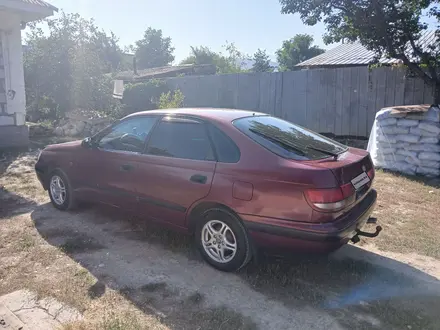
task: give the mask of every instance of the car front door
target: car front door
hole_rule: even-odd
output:
[[[185,217],[187,209],[195,202],[208,195],[214,175],[216,162],[204,122],[188,118],[163,117],[154,129],[149,139],[143,161],[139,169],[139,173],[143,180],[138,182],[139,214],[180,227],[185,227]]]
[[[139,176],[140,163],[143,157],[142,152],[144,151],[146,139],[159,117],[153,115],[151,116],[137,116],[128,118],[120,122],[103,134],[98,136],[94,142],[94,147],[87,149],[80,166],[78,170],[79,174],[77,179],[79,190],[92,195],[91,198],[99,202],[123,208],[129,211],[137,212],[137,205],[136,188]]]

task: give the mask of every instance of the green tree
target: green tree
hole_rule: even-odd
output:
[[[211,64],[216,65],[217,71],[218,74],[235,73],[244,72],[243,66],[245,63],[247,57],[241,52],[237,48],[234,43],[227,43],[221,47],[225,48],[226,54],[221,53],[223,52],[217,53],[213,51],[208,47],[204,46],[195,47],[191,46],[191,52],[189,56],[183,60],[180,64],[193,64],[197,65],[204,64]]]
[[[169,91],[160,95],[158,106],[159,109],[170,109],[179,108],[183,107],[184,103],[184,96],[182,92],[178,89],[173,92]]]
[[[122,101],[125,106],[125,114],[127,114],[139,111],[151,110],[156,109],[160,101],[161,95],[168,92],[169,89],[164,80],[153,79],[146,82],[130,84],[127,84],[124,89],[123,97]]]
[[[170,65],[174,60],[174,54],[173,56],[174,48],[172,46],[170,37],[163,37],[162,30],[159,30],[149,27],[144,33],[143,39],[136,41],[135,52],[138,69],[142,69],[165,66]]]
[[[339,42],[344,39],[351,41],[358,41],[368,49],[376,52],[378,58],[385,56],[398,59],[413,72],[422,78],[425,82],[433,87],[435,102],[440,103],[440,82],[437,70],[439,66],[439,26],[437,25],[436,39],[431,47],[422,47],[418,41],[423,31],[427,29],[427,24],[423,23],[421,19],[424,13],[439,21],[440,15],[439,0],[322,0],[318,1],[300,0],[280,0],[282,8],[282,13],[291,14],[299,14],[303,22],[308,25],[314,25],[321,21],[325,24],[327,32],[323,39],[325,43]]]
[[[109,72],[114,72],[121,69],[122,62],[123,56],[123,52],[119,45],[119,38],[111,31],[109,37],[104,31],[100,31],[93,27],[95,30],[91,37],[91,41],[99,55],[99,56],[106,64],[105,70]]]
[[[270,60],[265,50],[258,49],[256,53],[253,56],[254,64],[253,62],[252,71],[255,72],[273,72],[274,68],[270,65]]]
[[[211,64],[217,64],[219,59],[219,55],[216,53],[210,50],[208,47],[204,46],[194,47],[195,46],[190,46],[191,50],[191,52],[189,56],[183,60],[180,64],[192,64],[196,65]]]
[[[49,107],[51,111],[45,111],[49,117],[53,117],[71,109],[78,108],[101,110],[107,110],[113,105],[111,79],[104,74],[110,72],[118,65],[120,49],[117,44],[117,39],[114,35],[108,36],[97,28],[92,20],[85,20],[77,14],[66,14],[62,11],[59,17],[45,20],[41,23],[47,25],[48,32],[44,33],[39,23],[29,24],[29,32],[26,37],[27,50],[24,54],[24,68],[27,104],[30,112],[37,111],[44,107]]]
[[[224,72],[220,71],[220,73],[238,73],[248,71],[243,67],[248,59],[249,61],[249,56],[240,51],[235,45],[235,43],[226,41],[226,44],[222,46],[226,52],[223,56],[223,53],[220,53],[221,57],[222,55],[226,61],[226,64],[224,68]]]
[[[277,61],[279,65],[281,71],[295,70],[295,65],[304,61],[311,58],[324,53],[324,50],[316,46],[312,46],[314,40],[312,36],[307,34],[298,34],[289,40],[283,41],[282,47],[276,51]]]

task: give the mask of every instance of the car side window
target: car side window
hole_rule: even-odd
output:
[[[153,155],[170,157],[197,160],[201,160],[214,161],[215,159],[207,132],[204,124],[190,119],[174,118],[164,118],[158,125],[152,133],[147,149],[147,153]]]
[[[217,161],[225,163],[237,163],[240,158],[240,150],[232,139],[222,131],[218,128],[213,125],[209,125],[209,130],[215,149],[217,156]]]
[[[138,117],[130,118],[114,126],[111,131],[102,137],[101,138],[98,143],[98,147],[105,150],[116,151],[141,152],[143,151],[146,139],[149,133],[156,122],[158,118],[151,116],[147,116],[143,117]]]

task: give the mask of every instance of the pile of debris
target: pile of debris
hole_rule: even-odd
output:
[[[414,106],[404,106],[387,108],[383,109],[376,114],[376,117],[370,137],[368,148],[375,166],[381,168],[400,172],[405,174],[412,175],[418,174],[432,177],[440,175],[440,110],[437,106],[421,105]]]
[[[76,110],[68,112],[65,119],[62,119],[54,130],[55,135],[60,136],[73,136],[71,137],[79,136],[81,137],[90,136],[98,132],[111,124],[113,120],[107,117],[102,116],[102,114],[88,110],[76,109]]]

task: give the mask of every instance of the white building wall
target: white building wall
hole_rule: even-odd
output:
[[[9,89],[10,91],[8,99],[8,114],[15,114],[16,125],[25,125],[25,113],[26,105],[25,90],[22,47],[21,38],[21,30],[20,26],[17,28],[12,30],[7,37],[9,49],[9,70],[10,76],[7,80],[9,83]]]
[[[5,146],[18,146],[28,143],[27,129],[25,125],[25,113],[26,105],[22,50],[20,16],[16,15],[11,12],[4,11],[0,11],[0,42],[1,46],[0,55],[0,147]]]
[[[7,20],[0,19],[0,34],[2,42],[3,68],[3,72],[6,97],[6,113],[14,118],[14,124],[19,126],[25,124],[25,107],[26,107],[24,82],[23,61],[20,20],[18,16],[15,17],[10,13]],[[0,125],[6,120],[0,120]],[[9,120],[5,122],[9,124]]]

